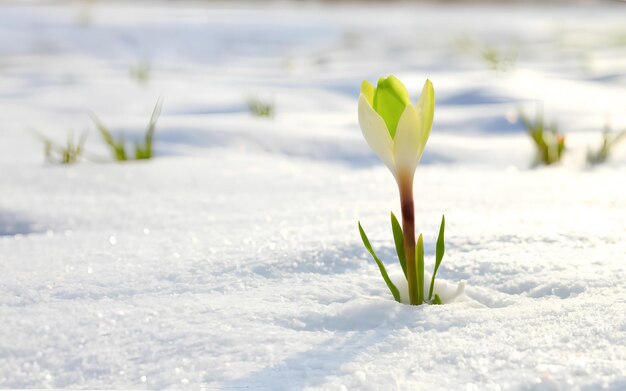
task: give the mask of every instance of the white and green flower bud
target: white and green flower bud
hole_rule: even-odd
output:
[[[411,104],[408,92],[399,79],[392,75],[386,78],[380,78],[375,89],[368,81],[363,81],[359,101],[359,123],[364,136],[368,144],[387,166],[398,180],[399,173],[412,176],[419,163],[431,130],[434,114],[434,92],[431,81],[426,81],[416,105]]]

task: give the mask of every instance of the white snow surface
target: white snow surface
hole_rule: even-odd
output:
[[[609,120],[615,130],[626,128],[626,7],[616,2],[576,5],[452,5],[193,2],[5,2],[0,4],[0,388],[145,388],[398,390],[626,390],[626,143],[607,164],[590,169],[583,163],[587,147],[599,144],[601,127]],[[432,269],[435,241],[441,215],[446,215],[446,254],[438,275],[444,286],[465,282],[465,295],[451,305],[414,307],[394,302],[357,233],[359,219],[392,276],[399,277],[388,212],[400,213],[394,178],[368,148],[358,128],[356,106],[360,81],[394,73],[405,82],[415,100],[425,78],[433,80],[437,99],[435,123],[415,184],[417,227],[424,233],[427,269]],[[165,100],[156,135],[156,159],[120,164],[112,162],[88,114],[94,112],[119,135],[139,140],[157,97]],[[566,134],[569,150],[562,165],[530,168],[534,148],[514,115],[520,107],[532,115],[539,106]],[[87,160],[70,166],[43,163],[43,148],[33,130],[63,143],[69,130],[90,129]],[[469,46],[495,48],[501,53],[517,52],[514,65],[496,72]],[[275,103],[273,119],[253,117],[245,105],[251,95]],[[128,75],[130,67],[148,63],[150,78],[143,85]]]

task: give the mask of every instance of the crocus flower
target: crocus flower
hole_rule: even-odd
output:
[[[421,262],[416,258],[413,188],[414,174],[422,155],[431,130],[434,114],[434,92],[431,81],[426,81],[416,105],[412,104],[405,86],[394,76],[379,79],[376,88],[367,81],[363,81],[359,98],[358,113],[360,127],[368,144],[392,172],[399,187],[402,215],[403,246],[406,259],[406,274],[409,290],[410,304],[421,304],[424,300],[423,288],[424,274],[423,256]]]
[[[404,176],[413,176],[422,155],[431,130],[434,114],[434,92],[431,81],[426,80],[419,98],[415,106],[411,103],[406,87],[393,75],[379,80],[376,88],[367,81],[363,81],[359,99],[358,114],[361,130],[367,142],[372,149],[389,168],[398,181]]]

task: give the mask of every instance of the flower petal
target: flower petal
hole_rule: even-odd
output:
[[[371,106],[373,107],[373,102],[375,91],[375,89],[373,85],[366,80],[363,80],[361,87],[361,94],[364,94],[368,101]]]
[[[431,82],[427,79],[424,85],[421,93],[416,105],[416,109],[418,114],[420,125],[420,143],[421,147],[420,158],[428,139],[433,125],[435,101],[434,90]]]
[[[369,103],[366,96],[362,93],[359,98],[358,112],[359,122],[364,137],[370,147],[395,175],[395,168],[393,154],[393,143],[383,119],[377,114]]]
[[[417,110],[412,105],[408,105],[402,114],[398,123],[396,134],[394,140],[394,155],[397,170],[403,169],[413,174],[419,162],[423,149],[421,142],[422,136],[420,131],[421,127]]]
[[[400,80],[392,75],[386,78],[380,78],[375,92],[372,106],[377,113],[384,119],[390,134],[391,138],[394,138],[399,120],[406,106],[411,104],[408,92]]]

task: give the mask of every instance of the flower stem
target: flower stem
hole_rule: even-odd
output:
[[[408,175],[405,173],[399,173],[398,178],[398,184],[400,196],[402,217],[402,227],[404,243],[404,249],[406,260],[406,270],[409,293],[409,301],[411,305],[418,305],[422,303],[420,292],[421,285],[418,280],[415,250],[416,245],[415,238],[414,204],[413,193],[413,175]]]

